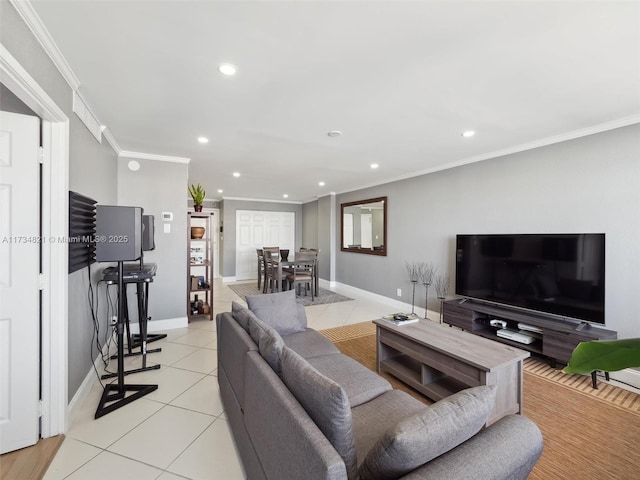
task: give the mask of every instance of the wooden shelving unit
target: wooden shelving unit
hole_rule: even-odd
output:
[[[211,217],[210,213],[194,212],[188,212],[187,245],[187,315],[189,323],[195,319],[204,319],[213,320],[213,268],[214,262],[212,244]],[[203,237],[199,239],[192,238],[191,227],[201,227],[205,229]]]

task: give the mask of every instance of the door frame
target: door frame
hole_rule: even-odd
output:
[[[42,410],[40,436],[46,438],[63,433],[68,429],[68,347],[67,343],[68,321],[68,245],[66,241],[68,234],[68,180],[69,158],[69,118],[2,44],[0,44],[0,81],[42,119],[43,166],[42,173],[42,236],[42,264],[43,274],[40,282],[42,290],[41,309],[42,313],[41,334],[41,372]]]

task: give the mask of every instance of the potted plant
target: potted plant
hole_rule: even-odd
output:
[[[196,186],[192,184],[187,188],[189,192],[192,197],[194,204],[194,210],[197,212],[201,212],[203,203],[206,193],[202,186],[199,184]]]
[[[591,374],[593,382],[594,388],[597,388],[595,378],[595,371],[603,371],[607,373],[608,380],[608,372],[617,371],[627,368],[640,367],[640,338],[632,338],[630,339],[625,339],[602,341],[596,340],[579,343],[573,352],[568,364],[562,371],[567,374]]]

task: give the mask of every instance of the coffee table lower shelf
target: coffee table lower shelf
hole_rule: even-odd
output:
[[[445,398],[467,387],[464,383],[460,382],[455,379],[435,370],[432,369],[407,355],[400,355],[400,356],[382,361],[380,365],[380,370],[389,374],[395,377],[431,399],[435,401]]]

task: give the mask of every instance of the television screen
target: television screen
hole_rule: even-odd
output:
[[[456,294],[474,299],[521,308],[565,318],[604,324],[605,300],[605,234],[505,234],[501,235],[456,235]]]

